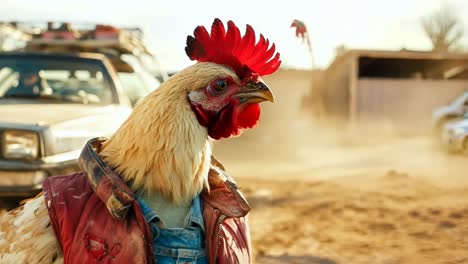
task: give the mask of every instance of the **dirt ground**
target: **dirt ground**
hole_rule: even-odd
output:
[[[285,135],[286,139],[276,135],[270,140],[247,140],[237,139],[215,146],[215,152],[234,176],[252,205],[250,220],[256,263],[321,263],[325,264],[340,263],[371,263],[375,264],[412,263],[468,263],[468,195],[467,156],[446,153],[431,137],[391,137],[380,131],[370,131],[353,134],[322,131],[318,128],[304,129]]]
[[[420,263],[468,263],[468,221],[467,188],[448,189],[440,188],[405,174],[390,173],[373,179],[374,187],[365,190],[353,184],[355,179],[351,178],[346,181],[316,181],[306,182],[294,180],[288,182],[244,179],[239,182],[249,196],[253,209],[250,219],[252,226],[253,241],[258,263]]]

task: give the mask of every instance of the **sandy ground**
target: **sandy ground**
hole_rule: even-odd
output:
[[[430,137],[391,137],[374,131],[362,132],[351,135],[343,133],[323,133],[317,128],[287,135],[284,144],[258,140],[235,140],[220,144],[215,151],[236,178],[240,187],[249,199],[253,209],[250,214],[253,242],[257,263],[369,263],[382,264],[405,263],[468,263],[468,195],[467,156],[445,153]]]
[[[286,182],[244,179],[239,182],[250,198],[253,208],[250,218],[257,263],[468,263],[468,222],[466,218],[468,211],[468,188],[448,189],[440,188],[405,174],[389,173],[371,180],[373,187],[365,189],[355,183],[364,179],[349,178],[345,181],[316,181],[306,182],[293,180]]]

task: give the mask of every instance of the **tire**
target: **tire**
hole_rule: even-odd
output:
[[[19,206],[21,201],[27,198],[23,197],[3,197],[1,198],[0,199],[0,212],[3,210],[9,211]]]

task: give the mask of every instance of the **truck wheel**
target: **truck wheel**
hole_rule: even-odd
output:
[[[21,201],[25,199],[25,197],[2,197],[2,199],[0,201],[0,212],[4,210],[8,211],[13,209],[19,206]]]

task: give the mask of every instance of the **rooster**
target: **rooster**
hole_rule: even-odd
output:
[[[257,43],[253,27],[247,24],[244,36],[232,21],[227,22],[227,31],[220,19],[215,19],[209,33],[204,26],[197,26],[192,37],[188,35],[185,50],[189,58],[197,62],[174,75],[154,91],[138,102],[129,118],[109,139],[93,139],[86,145],[79,160],[82,171],[74,175],[48,178],[44,184],[44,191],[34,198],[27,200],[19,207],[0,216],[0,263],[85,263],[94,258],[94,262],[107,263],[127,250],[132,255],[145,255],[151,248],[133,241],[149,241],[148,228],[141,225],[140,209],[135,197],[142,194],[146,197],[159,197],[175,207],[189,204],[200,194],[203,201],[208,263],[248,263],[251,258],[248,228],[244,218],[250,208],[230,177],[225,174],[222,165],[212,156],[211,141],[240,135],[243,129],[254,128],[260,117],[259,102],[274,101],[273,94],[260,77],[277,71],[281,62],[273,44],[260,35]],[[137,263],[152,263],[151,259],[139,256],[132,258]],[[125,228],[129,233],[120,239],[119,228]],[[92,227],[105,218],[106,222],[96,229]],[[237,250],[234,257],[225,254]],[[75,250],[75,245],[82,245],[83,249]],[[118,242],[113,247],[110,239]],[[224,239],[232,236],[235,240]],[[86,187],[92,191],[85,192]]]

